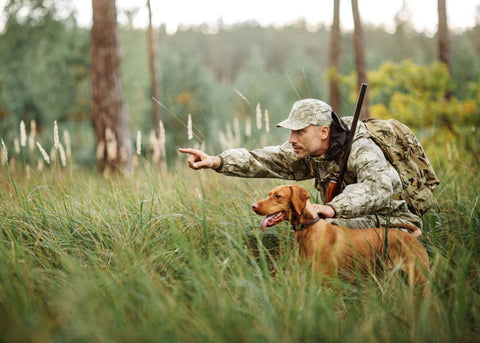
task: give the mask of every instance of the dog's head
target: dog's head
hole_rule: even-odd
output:
[[[262,231],[265,231],[266,227],[274,226],[280,222],[287,220],[293,224],[297,224],[298,220],[305,208],[308,200],[310,196],[307,190],[298,186],[292,185],[284,185],[282,186],[278,186],[269,192],[269,197],[252,205],[252,209],[256,214],[266,216],[262,221],[261,226]]]

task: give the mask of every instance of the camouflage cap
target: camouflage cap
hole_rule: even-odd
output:
[[[311,125],[325,126],[325,125],[329,126],[332,121],[332,110],[331,106],[321,100],[313,99],[304,99],[296,102],[294,104],[288,118],[276,125],[278,127],[282,127],[291,130],[299,130]]]

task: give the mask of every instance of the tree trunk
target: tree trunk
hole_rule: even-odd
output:
[[[448,24],[447,19],[446,4],[446,0],[438,0],[438,34],[439,58],[441,62],[445,64],[448,69],[450,76],[452,76],[452,71],[450,57],[450,45]],[[448,100],[452,97],[453,93],[452,91],[447,91],[445,95],[445,99]]]
[[[367,83],[367,79],[363,47],[363,33],[358,6],[358,0],[351,0],[354,23],[354,33],[353,37],[355,56],[357,75],[357,88],[360,89],[362,83]],[[360,116],[361,120],[369,118],[369,108],[368,93],[365,97]]]
[[[438,34],[439,54],[439,58],[441,62],[445,64],[448,68],[450,74],[451,74],[450,51],[449,31],[448,26],[447,19],[446,4],[446,0],[438,0]]]
[[[154,35],[152,21],[152,13],[151,9],[150,0],[147,0],[147,4],[149,17],[148,36],[148,47],[149,67],[150,71],[151,91],[151,96],[156,99],[160,100],[158,96],[157,80],[157,76],[155,62],[155,52]],[[155,101],[151,101],[152,105],[152,119],[153,125],[155,132],[156,137],[159,138],[159,123],[161,116],[161,110],[159,104]]]
[[[341,38],[340,31],[340,21],[339,16],[340,0],[334,0],[334,13],[333,22],[331,30],[330,55],[329,57],[330,71],[330,104],[336,112],[340,113],[341,107],[341,100],[339,80],[340,60],[340,42]]]
[[[106,173],[110,171],[130,173],[132,168],[132,147],[127,115],[123,102],[120,74],[120,64],[118,38],[116,23],[116,11],[115,0],[92,0],[93,8],[93,24],[91,32],[91,80],[92,118],[96,135],[96,148],[97,167],[100,172]]]
[[[476,51],[480,58],[480,4],[477,4],[475,8],[475,25],[472,32],[474,40],[474,46],[475,44]]]

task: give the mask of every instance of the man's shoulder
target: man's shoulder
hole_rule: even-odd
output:
[[[354,141],[360,138],[367,138],[370,136],[367,129],[366,125],[361,121],[359,120],[357,123],[356,133],[354,139]],[[347,117],[342,117],[341,120],[344,121],[346,125],[347,125],[350,129],[353,121],[353,116],[345,116]]]

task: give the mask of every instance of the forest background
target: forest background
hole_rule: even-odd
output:
[[[94,165],[106,159],[95,134],[106,135],[113,146],[112,129],[97,130],[92,88],[95,63],[91,63],[92,29],[80,26],[73,15],[56,7],[70,0],[9,0],[2,17],[5,21],[0,41],[0,340],[16,342],[86,341],[257,342],[327,341],[334,342],[479,342],[480,333],[480,181],[477,176],[480,165],[480,9],[470,14],[478,19],[474,27],[449,33],[449,64],[440,62],[439,34],[415,31],[406,8],[395,15],[393,30],[363,24],[363,42],[370,117],[395,118],[410,126],[422,142],[440,181],[433,208],[424,216],[421,240],[429,254],[432,271],[425,289],[410,286],[396,270],[366,277],[355,273],[355,284],[309,272],[299,257],[298,248],[287,222],[260,232],[259,221],[250,206],[283,180],[229,178],[211,171],[193,171],[185,166],[185,156],[177,159],[177,147],[202,146],[211,154],[234,146],[256,147],[286,141],[289,131],[275,128],[275,124],[286,117],[295,100],[312,96],[329,101],[333,74],[329,59],[332,29],[325,25],[312,26],[301,20],[282,27],[262,26],[253,21],[233,25],[217,24],[181,27],[174,33],[167,33],[165,26],[154,27],[155,54],[160,120],[153,120],[147,30],[133,27],[134,12],[123,14],[132,19],[119,27],[121,67],[121,99],[125,106],[130,138],[126,139],[134,152],[132,174],[99,173]],[[351,116],[359,89],[352,31],[341,31],[340,100],[336,112]],[[159,140],[150,138],[162,121],[165,155],[153,164]],[[317,198],[312,181],[298,182]],[[113,4],[113,0],[93,0],[92,4]],[[107,160],[119,150],[107,147]]]
[[[312,27],[302,20],[283,27],[264,27],[253,21],[227,26],[219,20],[214,34],[207,24],[181,28],[173,34],[167,34],[164,26],[154,28],[158,77],[159,100],[162,104],[161,117],[166,133],[166,149],[168,160],[174,159],[178,146],[202,146],[215,153],[226,148],[241,145],[251,148],[264,144],[277,144],[286,139],[287,132],[269,131],[270,127],[286,117],[294,100],[311,97],[328,100],[330,28],[324,25]],[[6,8],[6,24],[0,38],[0,133],[9,151],[17,151],[15,139],[21,120],[28,126],[34,119],[43,146],[51,146],[53,138],[50,132],[54,122],[71,133],[76,163],[89,166],[95,163],[95,142],[91,120],[90,73],[90,30],[78,25],[73,15],[59,17],[57,6],[45,1],[32,1],[33,5],[28,12],[19,4]],[[391,32],[379,27],[364,24],[364,44],[371,107],[370,117],[395,117],[413,128],[423,141],[429,141],[432,136],[458,140],[469,151],[478,153],[478,130],[480,118],[480,23],[467,30],[450,33],[451,47],[451,75],[438,62],[437,36],[415,31],[408,16],[408,9],[404,9],[395,16],[395,30]],[[121,77],[129,124],[133,137],[139,131],[143,133],[142,140],[148,154],[148,133],[154,128],[148,62],[147,30],[132,27],[133,14],[126,13],[132,20],[120,27]],[[334,109],[342,115],[352,115],[357,89],[355,82],[355,65],[351,32],[341,32],[341,107]],[[193,120],[194,134],[192,141],[187,141],[188,114]],[[268,128],[257,122],[259,109],[262,113],[268,112]],[[446,91],[454,95],[447,103],[444,99]]]

